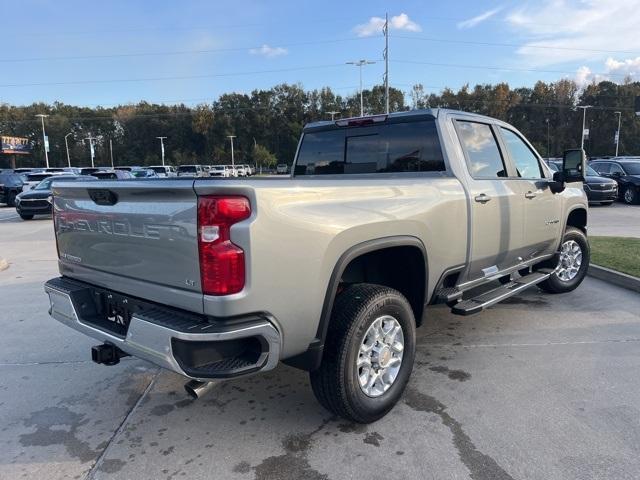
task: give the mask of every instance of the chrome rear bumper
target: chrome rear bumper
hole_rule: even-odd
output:
[[[93,313],[90,294],[94,291],[91,285],[61,277],[49,281],[44,285],[50,301],[50,315],[62,323],[101,342],[112,344],[130,355],[149,361],[159,366],[196,380],[207,381],[216,378],[229,378],[272,369],[278,364],[281,347],[281,337],[274,325],[266,318],[255,315],[242,319],[234,319],[232,324],[207,322],[204,318],[186,312],[182,313],[166,307],[132,299],[142,305],[138,312],[133,313],[125,335],[120,335],[95,325],[90,320]]]

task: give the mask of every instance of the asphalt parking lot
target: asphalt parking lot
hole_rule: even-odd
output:
[[[315,402],[305,373],[283,365],[265,375],[218,383],[205,398],[192,402],[183,391],[184,379],[129,357],[113,368],[92,364],[88,351],[95,342],[50,319],[42,282],[57,274],[55,246],[50,218],[22,222],[12,209],[0,207],[0,256],[8,260],[8,268],[0,272],[0,446],[0,478],[93,479],[380,479],[638,479],[640,467],[640,295],[588,278],[575,293],[553,297],[533,289],[474,317],[456,317],[442,307],[431,308],[418,335],[417,364],[404,400],[384,419],[366,427],[334,418]],[[636,218],[629,228],[637,228],[639,207],[601,207],[592,217],[596,221],[601,211]],[[621,227],[630,222],[618,219]]]

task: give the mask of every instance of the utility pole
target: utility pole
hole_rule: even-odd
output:
[[[551,158],[550,157],[550,131],[549,118],[546,118],[547,132],[547,159]]]
[[[40,118],[42,123],[43,143],[44,151],[45,155],[46,167],[49,168],[49,162],[48,158],[49,144],[48,139],[46,135],[45,130],[44,118],[49,116],[50,115],[42,114],[36,114],[35,117],[39,117]]]
[[[110,156],[112,170],[114,168],[113,153],[112,143],[112,139],[109,139],[110,151]]]
[[[231,144],[231,152],[232,166],[235,170],[234,150],[234,143],[233,139],[237,137],[234,135],[229,135],[227,136],[230,140]]]
[[[618,126],[615,137],[615,141],[616,145],[615,154],[616,158],[618,156],[619,148],[619,143],[621,124],[621,112],[619,111],[613,112],[618,115]]]
[[[91,134],[89,134],[89,136],[86,138],[84,139],[89,141],[90,148],[91,166],[94,167],[95,167],[94,162],[94,158],[95,154],[93,141],[95,138],[91,136]]]
[[[577,106],[577,108],[581,108],[583,111],[582,131],[581,134],[581,149],[585,150],[584,149],[585,130],[586,112],[587,109],[593,107],[589,105],[585,105],[587,106]]]
[[[384,79],[385,95],[386,113],[388,116],[390,108],[389,85],[389,34],[388,13],[385,13],[385,23],[383,28],[383,32],[385,39],[385,48],[383,53],[383,57],[385,62],[385,70]]]
[[[166,136],[158,136],[157,139],[160,139],[161,145],[161,150],[162,166],[165,166],[165,152],[163,140],[167,138]]]
[[[73,134],[73,132],[70,132],[66,134],[64,138],[65,142],[66,151],[68,163],[68,167],[71,167],[69,149],[68,142],[67,140],[68,136],[69,136]]]
[[[370,64],[375,64],[376,62],[363,59],[358,61],[346,62],[346,64],[357,66],[359,67],[359,78],[360,100],[360,116],[363,117],[364,115],[363,92],[362,75],[362,66]]]
[[[328,111],[330,112],[326,112],[331,115],[331,121],[334,121],[335,115],[340,114],[338,113],[342,113],[338,111]]]

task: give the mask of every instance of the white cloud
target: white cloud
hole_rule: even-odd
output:
[[[379,17],[371,17],[367,23],[358,25],[353,29],[357,36],[361,37],[365,37],[382,34],[382,30],[386,19]],[[389,30],[402,31],[418,32],[422,31],[421,26],[409,18],[409,16],[405,13],[401,13],[400,15],[392,16],[389,21]]]
[[[499,7],[487,11],[474,17],[468,19],[458,23],[457,26],[460,29],[467,29],[472,28],[496,15],[500,11],[501,11],[503,7]]]
[[[616,52],[629,51],[640,51],[640,36],[637,29],[640,24],[640,10],[638,0],[620,0],[605,2],[598,0],[547,0],[539,3],[530,3],[526,6],[510,12],[505,18],[515,34],[527,39],[517,51],[523,63],[530,67],[539,67],[573,62],[602,61]]]
[[[253,55],[261,55],[267,58],[273,58],[284,55],[288,54],[288,50],[284,48],[280,47],[274,47],[264,44],[258,48],[253,48],[249,50],[249,53]]]
[[[594,73],[588,66],[581,66],[577,71],[574,79],[579,87],[583,88],[589,84],[595,82],[605,81],[606,80],[619,83],[627,77],[637,81],[640,77],[640,57],[633,58],[622,60],[616,60],[610,57],[604,62],[603,73]]]

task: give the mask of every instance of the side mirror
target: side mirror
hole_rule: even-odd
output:
[[[563,166],[562,171],[563,177],[563,181],[568,183],[575,182],[584,182],[584,173],[586,170],[586,156],[584,150],[580,149],[573,149],[564,151],[563,160]]]
[[[565,190],[564,176],[562,172],[558,171],[559,172],[554,172],[553,177],[553,181],[549,183],[550,191],[555,194],[560,193]]]
[[[622,173],[618,171],[614,171],[616,172],[612,172],[611,175],[613,177],[621,177],[622,175]]]

